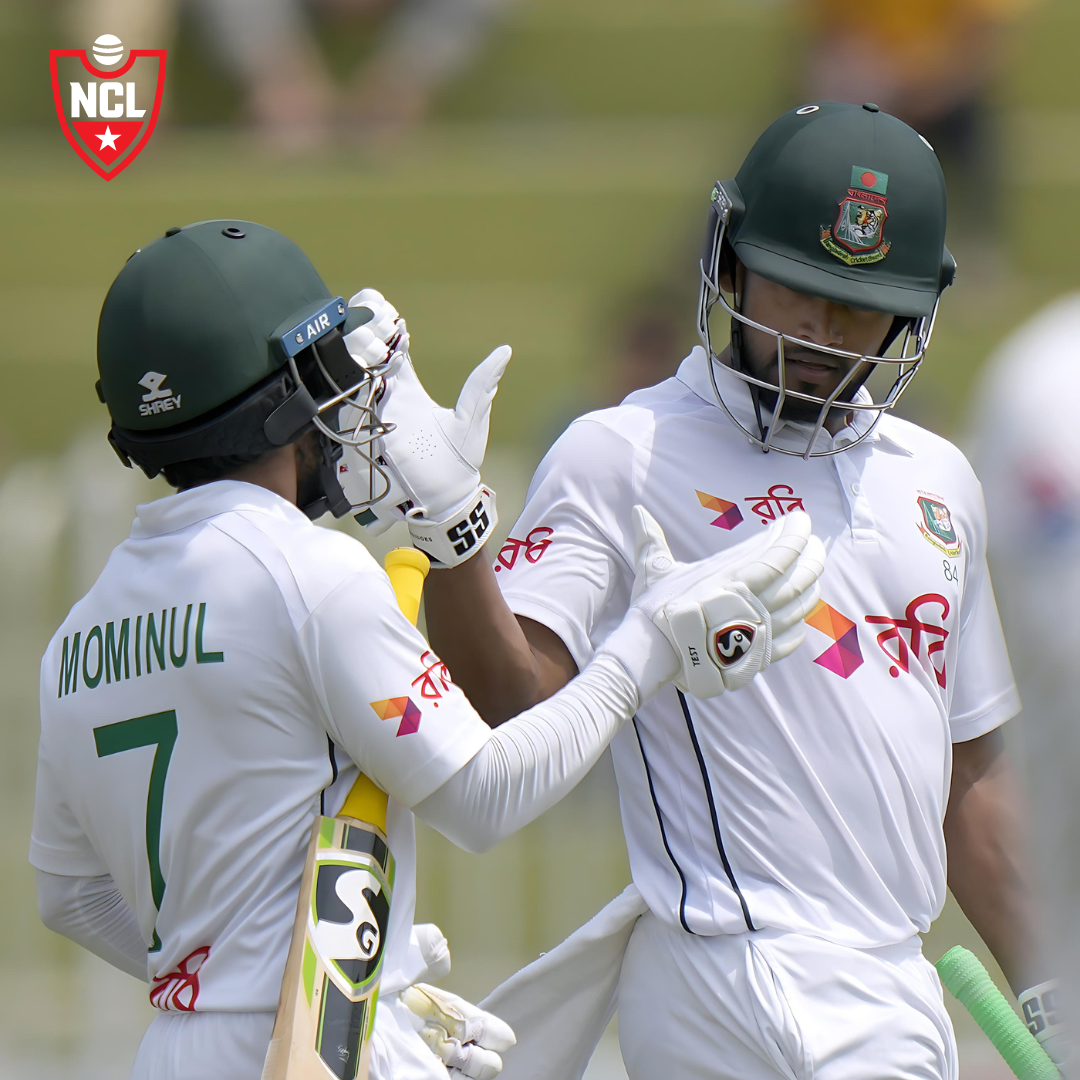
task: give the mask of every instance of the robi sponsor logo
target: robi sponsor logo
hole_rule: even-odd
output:
[[[200,989],[199,972],[211,952],[211,947],[205,946],[197,949],[181,960],[175,970],[161,975],[152,976],[152,985],[149,996],[151,1005],[163,1011],[195,1012]]]
[[[736,504],[705,492],[694,489],[700,503],[705,509],[718,512],[719,516],[712,520],[709,524],[729,532],[743,522],[743,514]]]
[[[834,643],[812,661],[846,680],[860,668],[864,661],[859,643],[856,623],[823,600],[819,600],[815,607],[804,619],[807,624],[827,636]]]
[[[945,644],[950,632],[943,624],[951,612],[948,598],[936,593],[927,593],[918,596],[909,603],[902,618],[886,616],[865,616],[866,623],[886,626],[877,636],[877,644],[890,662],[889,673],[894,679],[910,672],[910,658],[914,658],[930,671],[941,690],[946,688]],[[919,616],[922,608],[927,609],[930,620],[936,615],[941,622],[928,621]]]
[[[948,599],[937,593],[924,593],[914,598],[906,607],[903,617],[870,615],[862,616],[866,624],[885,627],[876,634],[876,644],[889,663],[888,674],[894,679],[911,672],[913,657],[931,675],[942,690],[946,688],[945,644],[951,631],[944,625],[951,611]],[[816,606],[805,618],[805,622],[831,639],[833,644],[812,661],[846,680],[864,664],[856,622],[820,599]]]
[[[401,718],[396,733],[397,737],[412,734],[418,730],[422,717],[421,709],[408,697],[404,696],[370,702],[370,706],[381,720]]]
[[[522,555],[527,563],[534,564],[539,561],[552,542],[553,529],[546,526],[537,526],[528,533],[525,539],[508,538],[498,554],[494,566],[495,573],[499,573],[504,568],[511,571],[517,563],[519,555]]]
[[[162,98],[166,60],[166,50],[126,50],[119,38],[105,33],[94,41],[91,59],[85,50],[50,50],[49,56],[54,102],[61,127],[69,143],[84,163],[105,180],[110,180],[128,166],[144,148],[156,125]]]

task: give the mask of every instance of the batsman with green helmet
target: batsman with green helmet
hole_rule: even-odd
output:
[[[483,851],[540,814],[585,776],[622,723],[680,669],[680,655],[664,632],[667,606],[708,613],[731,592],[731,556],[715,555],[650,589],[655,544],[646,514],[639,526],[640,595],[620,629],[571,687],[491,731],[400,608],[386,575],[357,540],[311,521],[325,512],[362,514],[390,483],[371,441],[390,432],[372,408],[404,356],[405,326],[370,289],[346,300],[330,293],[301,249],[276,231],[247,221],[215,220],[172,229],[131,256],[105,297],[98,332],[99,391],[112,419],[109,439],[124,463],[164,477],[178,491],[138,507],[131,532],[53,637],[41,665],[41,735],[31,853],[44,923],[148,983],[156,1009],[131,1074],[138,1080],[256,1080],[262,1075],[294,925],[308,841],[316,816],[337,814],[360,769],[388,796],[378,831],[344,825],[340,858],[320,863],[304,936],[328,974],[313,1005],[313,965],[304,953],[301,967],[319,1058],[305,1057],[304,1077],[398,1080],[495,1077],[514,1033],[498,1018],[417,980],[449,970],[445,942],[434,928],[414,929],[414,812],[469,851]],[[805,514],[758,545],[752,585],[763,592],[796,563],[810,536]],[[490,395],[475,395],[470,427],[485,441]],[[470,525],[474,539],[493,526],[494,506],[480,497],[486,523]],[[798,577],[811,603],[819,565]],[[437,550],[458,524],[447,517]],[[356,488],[361,463],[370,487]],[[381,973],[377,1001],[367,991]]]
[[[962,453],[943,439],[896,416],[895,407],[926,357],[940,300],[956,269],[945,243],[947,191],[934,150],[916,131],[874,106],[820,102],[791,110],[762,133],[736,176],[713,187],[701,274],[698,325],[701,340],[673,378],[574,422],[546,456],[533,479],[526,508],[493,563],[471,551],[430,575],[426,603],[430,639],[482,715],[492,723],[546,699],[575,676],[634,600],[632,508],[642,504],[667,533],[672,563],[721,552],[807,510],[829,552],[818,601],[798,616],[805,641],[791,659],[758,672],[734,695],[704,699],[691,677],[677,681],[644,705],[611,743],[634,885],[589,925],[496,991],[484,1004],[511,1020],[520,1037],[503,1074],[515,1080],[578,1076],[614,1008],[630,1080],[953,1079],[957,1071],[955,1040],[934,969],[922,956],[920,938],[943,908],[947,883],[1018,991],[1041,977],[1027,967],[1032,954],[1011,780],[999,729],[1019,708],[985,560],[986,525],[979,485]],[[443,412],[421,400],[411,365],[389,375],[374,449],[399,489],[422,494],[451,462],[412,453],[410,438]],[[761,627],[751,618],[712,642],[714,659],[731,670],[761,642]],[[395,509],[377,501],[371,514],[391,517]],[[413,500],[409,527],[425,513]]]

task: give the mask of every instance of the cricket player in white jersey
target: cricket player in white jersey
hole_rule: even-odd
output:
[[[1030,821],[1041,925],[1046,928],[1054,971],[1063,979],[1066,1010],[1080,1000],[1080,928],[1075,915],[1080,888],[1080,856],[1077,843],[1080,809],[1076,780],[1080,759],[1080,727],[1077,706],[1080,696],[1080,506],[1080,430],[1075,421],[1074,397],[1068,390],[1080,374],[1080,292],[1056,298],[1013,331],[988,360],[975,401],[973,457],[984,486],[991,532],[990,557],[1000,594],[1003,619],[1026,708],[1015,738]],[[1043,631],[1050,604],[1059,611],[1052,636]],[[1043,1028],[1050,1029],[1057,1016],[1043,1017]]]
[[[173,229],[129,258],[105,300],[99,326],[99,392],[112,417],[110,440],[124,461],[163,476],[179,492],[138,507],[132,531],[54,636],[41,666],[41,740],[31,852],[44,922],[149,984],[151,1001],[160,1011],[142,1042],[132,1075],[143,1080],[256,1080],[262,1072],[291,935],[313,816],[336,813],[359,767],[388,794],[387,835],[398,866],[391,906],[337,889],[342,935],[376,933],[385,953],[370,1075],[397,1080],[452,1075],[491,1080],[513,1035],[498,1020],[464,1004],[469,1030],[428,1032],[441,1057],[430,1052],[399,992],[424,975],[428,961],[412,928],[414,877],[413,811],[462,846],[482,851],[550,806],[586,773],[623,721],[680,669],[685,644],[720,678],[749,678],[801,641],[803,608],[814,603],[823,554],[806,515],[731,554],[713,555],[690,567],[674,566],[651,519],[640,514],[641,593],[621,627],[570,687],[491,732],[400,609],[384,573],[355,539],[311,524],[320,513],[363,511],[365,497],[347,498],[337,477],[343,445],[355,456],[380,428],[370,408],[406,341],[402,328],[357,297],[352,307],[331,295],[303,253],[281,234],[247,221],[210,221]],[[464,454],[483,449],[503,348],[470,384]],[[446,520],[432,550],[454,561],[446,535],[484,535],[494,524],[494,503],[476,482],[453,496],[491,516]],[[720,667],[709,635],[728,633],[732,619],[755,626],[759,644],[729,671]],[[341,1060],[332,1074],[352,1080],[358,1060]],[[677,645],[670,620],[683,626]]]
[[[426,597],[430,639],[483,716],[494,723],[544,699],[576,675],[634,602],[633,508],[640,503],[664,526],[676,560],[723,551],[804,509],[830,553],[803,649],[732,696],[703,700],[673,684],[640,709],[611,743],[633,878],[640,901],[625,952],[612,959],[623,1057],[631,1080],[953,1078],[957,1069],[955,1043],[936,973],[921,952],[919,937],[941,912],[948,884],[1018,992],[1034,984],[1013,794],[998,728],[1019,709],[985,561],[986,523],[979,483],[960,451],[942,439],[891,412],[923,361],[941,296],[956,267],[945,245],[946,191],[936,154],[914,130],[870,104],[811,103],[781,116],[758,140],[735,178],[714,187],[703,267],[698,326],[702,340],[672,378],[573,423],[545,457],[530,487],[526,509],[493,564],[477,558],[431,578]],[[539,980],[530,992],[528,970],[487,1001],[505,1001],[519,1036],[506,1076],[563,1078],[584,1068],[567,1053],[574,1008],[559,1013],[561,1032],[540,1015],[580,989],[569,975],[545,996],[542,973],[558,966],[551,953],[536,964]],[[390,381],[381,416],[399,426],[379,442],[417,523],[437,464],[411,450],[405,429],[420,426],[422,388],[406,367]],[[584,971],[583,955],[605,933],[597,923],[569,951],[568,971]],[[730,322],[731,344],[715,352],[711,316],[717,301]],[[549,1046],[546,1072],[534,1052]],[[609,1016],[599,1009],[593,1041]]]

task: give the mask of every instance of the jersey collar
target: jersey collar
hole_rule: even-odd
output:
[[[680,365],[675,377],[697,396],[716,409],[718,419],[730,423],[719,404],[710,378],[705,350],[697,345]],[[716,364],[716,379],[727,405],[738,421],[751,430],[756,430],[757,422],[749,387],[725,366]],[[857,440],[873,422],[873,413],[858,410],[854,415],[851,424],[833,435],[825,431],[820,432],[813,449],[819,451],[849,445]],[[911,456],[913,452],[897,430],[894,418],[886,414],[864,441]],[[775,431],[774,443],[779,446],[805,447],[809,427],[798,423],[785,423]],[[872,399],[865,388],[860,388],[855,400],[868,402]]]
[[[223,480],[203,485],[137,506],[131,533],[132,538],[146,538],[178,531],[201,521],[234,511],[248,511],[267,514],[286,520],[311,524],[306,516],[295,506],[276,494],[260,486],[234,480]]]

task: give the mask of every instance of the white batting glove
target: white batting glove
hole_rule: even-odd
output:
[[[406,520],[414,545],[428,555],[435,567],[454,567],[475,555],[494,531],[497,520],[494,492],[481,483],[479,471],[486,452],[491,404],[511,354],[510,346],[497,347],[467,378],[454,410],[439,407],[429,396],[416,375],[408,350],[408,332],[396,310],[374,289],[365,289],[350,298],[349,308],[367,307],[374,313],[371,321],[344,338],[357,362],[366,362],[354,349],[354,334],[360,335],[356,342],[373,355],[379,351],[361,332],[370,327],[375,337],[383,333],[388,347],[395,349],[378,410],[380,420],[389,429],[370,449],[389,477],[389,489],[370,509],[369,530],[378,534],[395,521]],[[339,479],[353,506],[369,500],[374,483],[367,460],[346,446]],[[348,426],[347,410],[342,410],[342,427]]]
[[[1028,1029],[1037,1040],[1063,1076],[1071,1075],[1071,1069],[1067,1072],[1072,1054],[1067,1028],[1060,1015],[1057,1000],[1059,985],[1057,980],[1051,980],[1030,988],[1018,995],[1018,1004]]]
[[[396,308],[374,289],[364,289],[354,295],[349,301],[347,318],[344,328],[344,340],[352,358],[363,367],[372,368],[385,361],[396,351],[408,351],[408,335],[404,319],[399,314]]]
[[[401,993],[401,1000],[423,1023],[420,1034],[428,1046],[445,1064],[452,1079],[493,1080],[504,1067],[500,1054],[516,1044],[516,1035],[505,1022],[454,994],[423,983],[416,983]]]
[[[802,621],[819,599],[818,580],[825,566],[825,548],[812,534],[810,517],[802,511],[783,516],[764,536],[691,564],[674,561],[660,525],[642,506],[633,507],[635,542],[635,579],[630,613],[601,649],[612,652],[634,677],[644,700],[670,679],[684,692],[702,700],[745,686],[771,663],[787,656],[801,643],[806,632]],[[659,655],[642,632],[640,617],[645,617],[665,638],[671,655]]]

